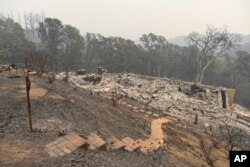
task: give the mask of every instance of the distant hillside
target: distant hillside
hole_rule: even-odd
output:
[[[242,43],[249,43],[250,41],[250,34],[248,35],[240,35],[241,39],[242,39]]]
[[[250,42],[249,42],[242,44],[240,48],[241,49],[247,51],[249,54],[250,52]]]
[[[240,35],[242,40],[241,43],[242,43],[240,49],[244,50],[250,53],[250,35]]]

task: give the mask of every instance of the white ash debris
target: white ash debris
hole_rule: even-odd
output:
[[[235,104],[229,109],[224,109],[222,103],[221,90],[226,88],[221,88],[205,85],[192,87],[193,83],[179,81],[162,78],[152,77],[127,73],[106,73],[102,75],[95,73],[83,75],[76,75],[75,73],[69,72],[68,74],[69,78],[68,80],[71,84],[83,89],[90,90],[93,92],[110,92],[110,93],[116,89],[117,93],[128,99],[134,100],[144,105],[153,109],[152,111],[159,114],[169,114],[177,116],[187,120],[193,120],[195,113],[203,117],[206,123],[213,124],[219,120],[222,122],[226,122],[235,126],[240,127],[250,132],[250,112]],[[56,79],[62,79],[65,77],[65,73],[60,73],[56,75]],[[238,115],[240,115],[246,119],[239,119]],[[96,82],[95,78],[102,78]],[[232,109],[234,114],[231,113]]]

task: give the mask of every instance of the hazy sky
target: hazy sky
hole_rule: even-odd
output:
[[[43,10],[47,17],[54,17],[60,19],[65,24],[70,24],[80,29],[81,33],[90,32],[100,33],[106,36],[120,36],[133,39],[137,39],[144,33],[152,32],[167,37],[167,38],[176,36],[185,35],[193,31],[204,31],[207,25],[213,25],[218,27],[227,26],[231,32],[247,34],[250,34],[250,0],[0,0],[0,13],[5,14],[9,14],[12,12],[16,18],[18,12],[23,13],[24,11],[28,12],[39,13]]]

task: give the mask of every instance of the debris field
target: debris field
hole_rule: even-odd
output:
[[[41,77],[34,75],[30,76],[31,84],[31,107],[34,133],[29,132],[24,78],[8,78],[8,72],[1,72],[0,77],[0,160],[0,166],[202,166],[207,165],[199,147],[200,141],[208,142],[208,138],[204,131],[204,127],[216,127],[225,123],[235,126],[243,130],[249,138],[250,126],[250,115],[248,110],[236,104],[231,104],[230,90],[209,86],[197,86],[199,90],[191,88],[193,84],[184,82],[125,73],[116,74],[106,73],[102,74],[70,73],[65,81],[65,73],[55,74],[56,80],[50,84],[46,76]],[[228,166],[228,161],[223,149],[219,148],[213,152],[218,159],[215,163],[216,166]],[[199,119],[197,124],[193,123],[196,114]],[[221,92],[227,92],[225,101]]]

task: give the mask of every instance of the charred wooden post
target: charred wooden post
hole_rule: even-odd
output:
[[[102,75],[103,73],[103,68],[102,67],[98,67],[97,70],[99,75]]]
[[[27,100],[27,104],[28,114],[29,120],[30,132],[33,132],[32,123],[31,110],[30,97],[29,90],[30,92],[31,84],[29,79],[27,60],[27,56],[25,59],[25,80],[26,86]]]
[[[228,100],[227,91],[223,89],[221,90],[222,104],[222,108],[228,109]]]
[[[197,125],[198,123],[198,114],[196,113],[195,115],[194,124]]]
[[[8,76],[11,77],[11,67],[9,65],[8,70]]]

